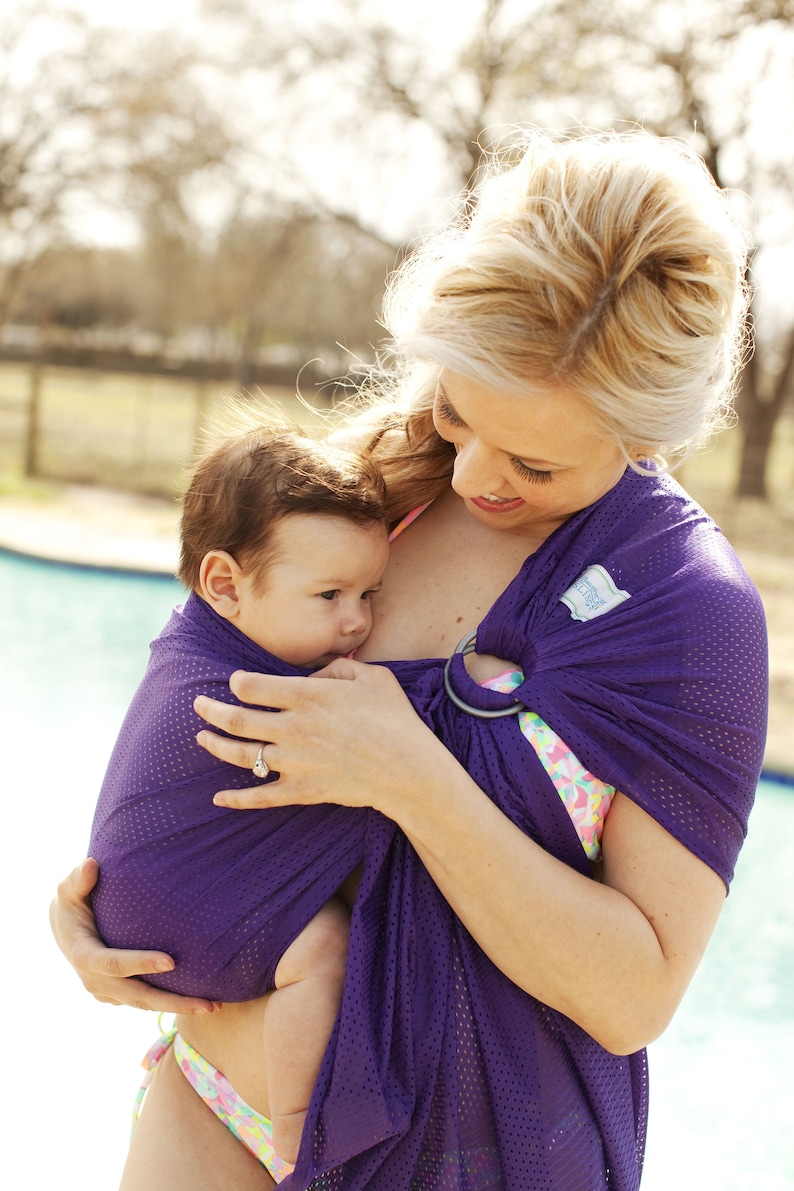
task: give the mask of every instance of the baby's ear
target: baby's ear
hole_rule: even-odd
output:
[[[233,620],[239,613],[240,608],[239,585],[242,578],[242,571],[232,555],[223,550],[211,550],[204,556],[200,567],[198,592],[217,613],[226,619]]]

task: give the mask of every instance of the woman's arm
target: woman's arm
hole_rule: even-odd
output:
[[[268,764],[282,775],[277,783],[222,794],[215,801],[234,808],[324,802],[372,806],[393,819],[405,831],[446,899],[496,965],[512,980],[541,1001],[568,1015],[610,1051],[630,1054],[658,1036],[667,1025],[698,964],[726,895],[722,880],[626,798],[617,795],[607,820],[603,840],[603,881],[599,884],[562,864],[523,834],[491,801],[416,714],[391,673],[380,667],[338,661],[324,673],[346,681],[329,682],[327,678],[292,680],[239,673],[232,677],[233,692],[245,703],[280,708],[276,713],[199,700],[195,707],[211,723],[241,741],[202,731],[198,740],[216,756],[250,769],[262,740]]]
[[[600,884],[570,869],[525,837],[466,776],[453,784],[451,774],[447,783],[434,781],[432,791],[407,791],[398,821],[449,903],[495,964],[516,983],[538,999],[569,1016],[612,1053],[630,1054],[657,1038],[668,1025],[702,957],[725,898],[724,882],[630,800],[618,794],[606,819],[602,841],[603,870]]]
[[[98,878],[98,867],[94,859],[86,859],[63,880],[50,907],[51,928],[58,946],[76,971],[87,990],[102,1002],[162,1012],[197,1014],[212,1012],[214,1003],[200,998],[183,997],[153,987],[133,977],[151,973],[171,971],[175,965],[173,959],[161,952],[112,949],[105,945],[98,932],[95,919],[88,900]]]

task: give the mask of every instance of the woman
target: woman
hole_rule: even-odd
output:
[[[199,740],[215,756],[250,770],[262,754],[279,782],[216,796],[220,805],[244,808],[328,802],[373,809],[373,839],[353,913],[345,1003],[315,1096],[303,1171],[324,1170],[314,1187],[631,1189],[639,1186],[646,1116],[645,1045],[664,1030],[691,979],[718,917],[744,834],[762,757],[766,710],[765,639],[760,601],[716,527],[650,459],[690,452],[724,418],[738,360],[746,306],[742,239],[702,164],[679,147],[636,134],[555,141],[533,134],[519,163],[485,183],[473,220],[409,259],[394,284],[387,314],[405,369],[393,409],[369,414],[372,452],[385,468],[395,519],[426,500],[432,502],[394,544],[372,635],[356,661],[335,662],[322,677],[299,681],[238,673],[231,686],[245,708],[203,700],[196,708],[211,726]],[[245,1038],[266,1004],[227,1007],[212,1013],[120,978],[151,971],[159,956],[103,952],[84,901],[95,876],[90,865],[63,884],[53,912],[55,936],[99,999],[184,1011],[179,1030],[251,1103],[267,1113],[266,1076],[248,1060]],[[273,1186],[203,1108],[172,1062],[158,1066],[122,1186]],[[382,1137],[364,1129],[367,1167],[334,1141],[372,1114],[371,1101],[385,1105]],[[447,658],[467,630],[476,630],[476,651],[443,664],[410,660]],[[414,991],[395,988],[407,970],[431,995],[419,1014]],[[410,692],[413,706],[388,668],[361,664],[387,658]],[[386,991],[379,1008],[364,1004],[370,983]],[[470,679],[515,691],[512,696],[482,693]]]

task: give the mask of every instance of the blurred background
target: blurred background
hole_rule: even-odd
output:
[[[383,334],[377,319],[386,276],[418,240],[457,210],[490,148],[516,123],[559,129],[642,127],[684,139],[701,153],[752,239],[753,347],[738,397],[739,424],[681,472],[682,481],[719,521],[761,590],[772,632],[772,707],[768,770],[787,779],[794,706],[794,0],[400,0],[158,0],[31,3],[0,0],[0,538],[12,511],[68,506],[80,517],[120,518],[130,503],[172,526],[183,473],[208,414],[224,393],[266,393],[306,417],[294,394],[328,409],[375,356]],[[146,646],[180,593],[169,581],[86,577],[11,559],[0,577],[7,784],[5,904],[13,972],[3,1003],[12,1034],[5,1149],[28,1167],[19,1187],[112,1188],[118,1181],[138,1060],[157,1028],[145,1015],[93,1005],[55,951],[44,922],[54,883],[83,853],[95,792],[121,716],[146,659]],[[765,801],[755,839],[754,898],[730,910],[729,931],[669,1049],[659,1049],[647,1190],[714,1191],[794,1187],[794,1155],[783,1111],[784,1075],[794,1057],[792,884],[781,823],[794,802],[785,784]],[[764,936],[775,964],[741,952],[757,977],[748,1013],[701,1046],[714,998],[730,997],[731,957]],[[24,1107],[32,1098],[55,1116],[55,1124]],[[760,1083],[765,1108],[751,1109]]]
[[[0,466],[13,476],[75,479],[168,494],[216,388],[300,387],[307,398],[331,402],[345,373],[371,361],[382,334],[376,319],[386,275],[417,237],[448,217],[507,125],[526,122],[553,128],[643,126],[652,132],[684,138],[701,153],[753,238],[754,348],[740,396],[741,430],[724,484],[733,493],[762,499],[791,492],[791,460],[776,469],[776,447],[792,447],[787,419],[794,369],[794,1],[783,0],[461,0],[452,6],[405,0],[397,8],[380,0],[167,0],[113,6],[92,0],[66,6],[2,0],[0,42],[0,362]]]

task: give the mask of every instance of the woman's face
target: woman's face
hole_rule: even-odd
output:
[[[470,515],[489,527],[546,536],[576,512],[593,503],[617,484],[627,464],[618,444],[601,430],[591,409],[581,397],[566,389],[536,389],[523,396],[492,389],[444,369],[439,377],[433,413],[435,427],[442,438],[454,444],[457,454],[452,482],[453,489],[463,498]]]

